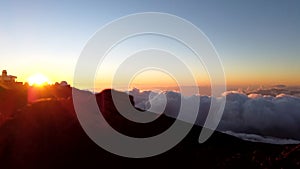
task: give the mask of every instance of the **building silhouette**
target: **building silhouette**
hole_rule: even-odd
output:
[[[16,78],[16,76],[8,75],[7,76],[7,72],[8,71],[4,70],[3,69],[2,74],[0,77],[0,83],[6,83],[4,84],[9,83],[16,83],[17,76]]]

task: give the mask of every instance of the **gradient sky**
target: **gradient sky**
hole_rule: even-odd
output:
[[[258,1],[254,0],[244,1],[235,0],[221,1],[212,0],[202,1],[153,0],[149,1],[109,1],[105,2],[99,1],[68,1],[64,0],[60,1],[9,0],[1,0],[0,5],[0,69],[8,69],[8,74],[17,75],[19,81],[25,81],[31,75],[39,72],[46,75],[52,82],[66,80],[72,84],[75,65],[82,49],[91,36],[105,24],[124,15],[140,12],[164,12],[176,15],[188,20],[200,28],[208,37],[216,48],[224,66],[227,81],[229,85],[272,85],[277,84],[300,85],[300,65],[300,1],[294,0],[286,0],[278,1],[272,0]]]

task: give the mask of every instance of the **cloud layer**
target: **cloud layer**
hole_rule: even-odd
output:
[[[275,96],[267,95],[263,95],[257,92],[253,93],[231,92],[227,92],[223,94],[226,96],[226,106],[221,120],[218,127],[218,131],[231,131],[237,133],[243,133],[274,137],[300,140],[300,97],[284,94],[279,94]],[[198,117],[196,121],[196,125],[203,125],[207,116],[210,105],[211,99],[218,99],[207,96],[198,96],[184,97],[180,93],[169,91],[160,93],[156,93],[149,91],[144,91],[142,92],[137,89],[134,89],[128,93],[134,96],[134,99],[136,106],[142,109],[160,110],[164,103],[161,99],[162,98],[166,97],[167,101],[164,113],[172,117],[176,117],[180,106],[181,96],[185,102],[193,101],[196,97],[200,97],[200,103]],[[191,122],[194,120],[189,118],[188,111],[181,121]],[[161,113],[160,111],[155,113]]]

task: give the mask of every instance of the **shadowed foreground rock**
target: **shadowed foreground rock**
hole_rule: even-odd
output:
[[[112,168],[116,167],[129,168],[133,168],[154,167],[159,168],[163,166],[186,165],[187,167],[208,168],[285,168],[291,169],[300,167],[300,149],[299,145],[276,145],[248,142],[216,131],[209,140],[201,145],[197,141],[202,127],[194,126],[191,131],[185,139],[171,150],[158,156],[141,159],[133,159],[121,157],[110,153],[97,146],[85,133],[78,122],[76,114],[73,107],[72,99],[70,94],[71,88],[67,88],[62,92],[65,93],[64,97],[57,97],[56,90],[51,91],[55,96],[48,99],[39,100],[16,109],[8,109],[16,111],[13,116],[1,124],[0,129],[0,168],[21,168],[25,169],[34,168]],[[174,119],[167,117],[163,115],[153,122],[145,124],[135,123],[127,120],[121,115],[117,111],[112,101],[111,94],[111,90],[106,90],[101,93],[96,95],[96,99],[105,118],[115,129],[127,135],[138,137],[147,137],[155,135],[163,131],[173,124]],[[92,93],[81,91],[77,91],[83,94],[86,98],[93,97]],[[126,93],[115,92],[122,97],[128,97]],[[2,90],[0,96],[5,97]],[[83,104],[90,100],[84,99]],[[2,103],[0,106],[5,107]]]

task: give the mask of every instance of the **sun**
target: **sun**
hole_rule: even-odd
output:
[[[33,86],[32,85],[42,86],[50,83],[48,78],[42,74],[38,73],[36,74],[35,74],[29,77],[28,80],[29,85]]]

